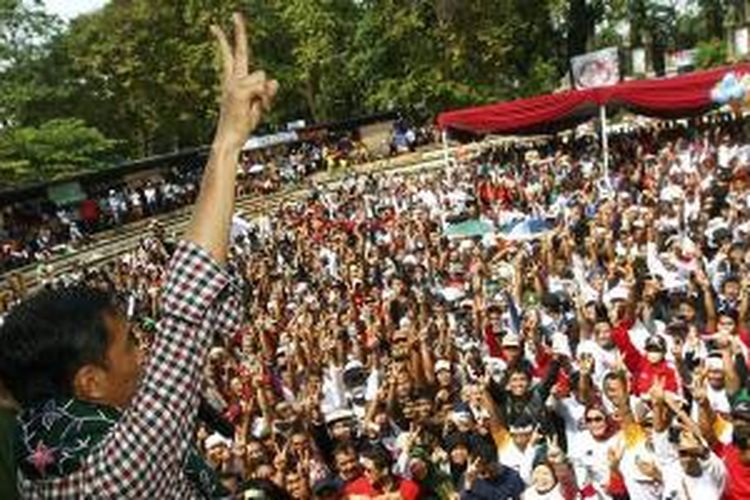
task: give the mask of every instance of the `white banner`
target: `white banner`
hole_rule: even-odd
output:
[[[750,46],[748,42],[749,38],[748,33],[748,27],[744,27],[736,29],[735,34],[735,52],[738,57],[742,57],[747,55],[750,51]]]
[[[574,87],[580,89],[608,86],[616,84],[620,81],[619,60],[618,49],[614,47],[604,49],[575,57],[571,58],[571,72],[573,79]]]
[[[692,49],[690,50],[682,50],[675,52],[674,57],[674,64],[678,70],[679,69],[687,67],[691,67],[695,65],[695,61],[697,54],[697,50]]]
[[[250,137],[243,147],[243,151],[261,149],[281,144],[295,142],[299,140],[298,134],[294,131],[290,131],[288,132],[284,132],[263,136]]]
[[[644,48],[639,47],[632,50],[632,59],[633,75],[646,75],[646,53]]]

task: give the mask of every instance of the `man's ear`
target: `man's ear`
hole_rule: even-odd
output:
[[[93,364],[86,364],[79,368],[74,377],[73,382],[74,396],[79,399],[90,401],[101,401],[105,396],[105,373],[103,369]]]

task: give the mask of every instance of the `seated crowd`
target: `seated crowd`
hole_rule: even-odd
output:
[[[91,234],[156,215],[170,212],[194,203],[205,161],[192,161],[178,168],[172,168],[164,177],[149,179],[136,184],[111,187],[90,186],[90,197],[77,205],[60,207],[50,202],[41,205],[21,203],[5,207],[0,221],[0,272],[6,272],[31,263],[48,261],[53,255],[70,252],[89,242]],[[299,182],[315,172],[340,168],[372,161],[372,155],[361,141],[352,138],[351,134],[329,133],[313,139],[243,153],[237,190],[239,195],[270,194],[287,185]],[[425,129],[408,127],[400,121],[395,124],[387,148],[392,156],[412,151],[417,147],[432,142],[431,133]]]

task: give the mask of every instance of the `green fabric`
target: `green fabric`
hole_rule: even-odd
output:
[[[19,498],[16,486],[16,468],[13,447],[13,440],[14,432],[16,427],[15,414],[9,410],[4,408],[0,408],[0,499],[15,500]]]
[[[482,236],[494,233],[495,228],[491,223],[478,219],[472,219],[462,222],[448,225],[445,230],[444,234],[448,237],[459,238],[468,238],[478,236]]]
[[[107,434],[120,418],[120,411],[112,407],[74,399],[61,401],[50,400],[38,406],[25,410],[21,413],[15,434],[15,454],[19,469],[31,480],[39,480],[67,476],[80,468],[82,463],[91,451]],[[183,468],[187,477],[199,491],[208,497],[221,497],[228,493],[221,484],[215,471],[211,469],[195,450],[191,448],[187,455]]]
[[[431,459],[427,451],[421,447],[414,447],[410,453],[410,457],[418,459],[425,463],[427,467],[428,473],[426,478],[419,482],[420,486],[424,489],[421,496],[426,500],[449,500],[454,497],[455,491],[450,476],[439,468]]]

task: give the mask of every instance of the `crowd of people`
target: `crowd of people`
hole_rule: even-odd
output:
[[[101,188],[91,187],[89,197],[76,205],[57,205],[51,202],[41,203],[21,203],[5,207],[0,221],[0,272],[7,272],[27,264],[47,262],[52,256],[72,252],[87,244],[94,233],[188,206],[194,202],[205,162],[193,161],[171,170],[165,175],[144,180],[136,184]],[[348,133],[329,133],[313,139],[243,152],[239,173],[238,194],[243,195],[255,194],[264,195],[278,191],[282,186],[298,183],[315,172],[341,169],[370,161],[376,157],[356,136]],[[386,149],[391,156],[414,151],[417,147],[432,143],[433,138],[428,128],[415,128],[400,120],[395,125]]]
[[[377,174],[347,178],[338,189],[316,189],[309,198],[233,226],[229,265],[242,282],[243,322],[214,339],[204,370],[202,418],[193,440],[216,474],[213,495],[250,498],[339,499],[389,498],[484,499],[750,499],[750,391],[747,324],[750,305],[750,145],[747,121],[720,116],[669,127],[644,128],[612,137],[610,175],[602,171],[597,141],[592,138],[487,148],[481,155],[445,169],[410,176]],[[133,324],[140,348],[147,354],[162,313],[160,303],[168,263],[177,245],[159,227],[131,254],[100,269],[81,268],[63,278],[59,286],[82,282],[117,294]],[[514,239],[494,231],[459,239],[444,236],[449,225],[477,219],[498,228],[531,218],[545,220],[545,230]]]
[[[11,498],[172,498],[565,500],[576,499],[750,499],[750,381],[748,377],[750,283],[750,129],[745,118],[719,115],[684,123],[642,128],[612,136],[610,170],[604,171],[596,139],[564,137],[541,144],[494,147],[442,169],[415,173],[348,177],[338,187],[315,188],[307,199],[288,203],[250,222],[234,213],[237,159],[245,140],[271,106],[279,84],[252,68],[243,17],[235,14],[233,47],[220,27],[213,27],[223,61],[221,110],[216,135],[186,233],[176,242],[158,224],[130,255],[99,268],[83,266],[46,284],[43,291],[12,306],[0,327],[0,424],[11,432],[0,432],[0,493]]]

